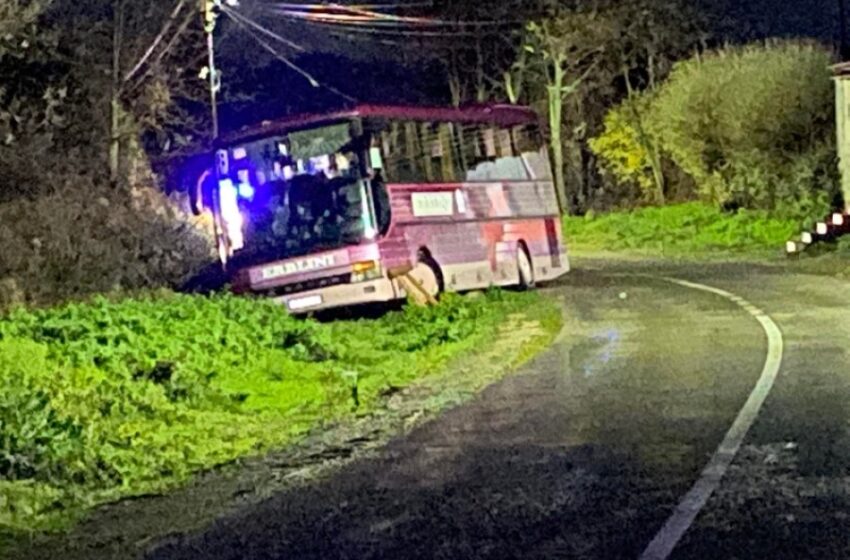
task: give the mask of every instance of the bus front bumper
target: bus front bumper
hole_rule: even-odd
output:
[[[393,282],[386,278],[379,279],[370,281],[332,286],[285,296],[275,297],[274,301],[284,306],[291,314],[302,314],[330,308],[392,301],[401,297],[394,286]]]

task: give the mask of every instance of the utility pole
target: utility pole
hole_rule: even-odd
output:
[[[215,47],[214,36],[221,0],[201,0],[208,53],[208,64],[202,73],[202,78],[206,72],[209,79],[212,128],[212,148],[214,149],[220,134],[217,102],[218,92],[221,85],[220,75],[215,65]],[[221,264],[225,271],[230,253],[223,233],[224,229],[221,223],[221,212],[220,208],[218,170],[214,168],[215,179],[213,183],[212,194],[212,203],[214,234]],[[219,165],[216,157],[216,166]]]
[[[109,174],[110,183],[114,186],[118,184],[121,153],[121,83],[121,58],[124,35],[126,0],[113,0],[113,30],[112,53],[112,72],[110,106],[109,154],[108,158]]]
[[[839,6],[840,30],[840,54],[842,62],[850,61],[850,38],[848,38],[847,6],[847,0],[838,0]]]
[[[215,65],[215,52],[214,33],[218,16],[217,10],[219,5],[219,0],[201,0],[204,20],[204,27],[206,35],[208,55],[208,64],[205,71],[209,79],[211,108],[212,132],[213,141],[217,140],[219,135],[218,109],[217,106],[217,96],[221,83],[220,77]]]

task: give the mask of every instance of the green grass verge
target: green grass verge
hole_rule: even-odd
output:
[[[800,255],[787,261],[789,268],[795,272],[820,275],[832,276],[846,279],[850,278],[850,236],[845,236],[832,243],[822,243],[816,244]]]
[[[322,426],[377,413],[386,403],[386,393],[445,375],[450,362],[467,353],[484,351],[495,342],[506,317],[534,317],[549,334],[559,327],[559,308],[535,293],[518,294],[493,291],[478,299],[447,295],[437,308],[410,308],[375,320],[345,321],[324,324],[289,317],[271,302],[221,296],[210,298],[165,294],[113,301],[101,298],[89,303],[35,311],[19,310],[0,320],[0,478],[0,523],[8,534],[66,528],[93,506],[125,497],[164,491],[211,467],[298,442]],[[538,345],[552,337],[536,337]],[[540,350],[530,343],[525,352]]]
[[[713,207],[698,203],[662,206],[606,214],[564,218],[564,233],[571,250],[577,253],[628,252],[651,256],[704,256],[714,254],[780,254],[786,241],[799,232],[800,225],[797,220],[771,217],[767,212],[742,210],[736,213],[725,213]]]

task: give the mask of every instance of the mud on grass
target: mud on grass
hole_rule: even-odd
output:
[[[444,410],[467,401],[483,388],[498,380],[546,348],[554,339],[561,326],[561,308],[551,299],[535,294],[513,294],[487,295],[487,304],[499,311],[498,321],[484,320],[475,334],[461,344],[437,346],[427,357],[409,353],[407,361],[394,361],[394,367],[407,368],[414,373],[402,371],[365,398],[368,405],[315,425],[307,434],[268,454],[242,458],[196,476],[189,482],[161,494],[141,496],[100,507],[68,533],[15,534],[7,542],[7,552],[1,557],[54,558],[129,558],[140,555],[158,541],[200,529],[220,517],[233,514],[287,488],[326,477],[343,465],[374,452],[394,436],[405,433]]]

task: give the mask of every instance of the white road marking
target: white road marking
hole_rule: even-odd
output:
[[[747,433],[753,424],[775,382],[781,365],[784,345],[781,331],[774,321],[761,310],[737,295],[712,287],[673,278],[663,278],[663,280],[682,286],[715,294],[734,302],[753,316],[762,326],[768,337],[768,348],[767,357],[759,380],[718,448],[702,472],[698,480],[681,500],[672,514],[641,555],[639,560],[667,560],[680,540],[688,530],[717,487],[738,452]]]

